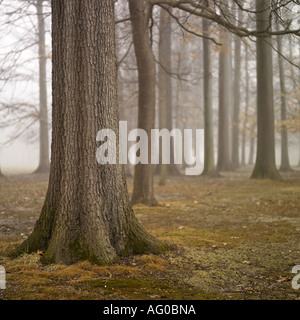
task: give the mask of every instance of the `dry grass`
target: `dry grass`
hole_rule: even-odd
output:
[[[242,171],[217,179],[193,177],[172,178],[165,187],[155,186],[160,206],[151,208],[138,204],[134,208],[137,217],[147,230],[164,241],[177,245],[178,249],[159,256],[145,255],[124,258],[116,265],[100,267],[84,261],[71,266],[57,265],[41,265],[39,254],[23,255],[11,261],[6,254],[21,242],[31,231],[40,211],[47,186],[46,177],[31,178],[25,177],[0,180],[0,264],[5,266],[7,273],[7,290],[0,290],[0,299],[192,299],[300,299],[300,293],[291,288],[292,267],[300,263],[299,245],[300,235],[300,172],[287,175],[284,182],[262,181],[251,181],[246,179],[249,171]]]

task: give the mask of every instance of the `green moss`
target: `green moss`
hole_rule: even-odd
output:
[[[279,172],[275,166],[275,165],[272,167],[263,165],[262,163],[258,162],[257,162],[254,169],[252,174],[251,179],[269,179],[274,180],[283,181],[283,180]]]
[[[103,256],[98,256],[94,253],[92,253],[88,250],[89,246],[81,243],[82,239],[82,238],[79,234],[71,244],[70,242],[69,247],[72,258],[72,263],[80,261],[88,260],[89,261],[93,264],[100,265],[109,265],[114,262],[117,259],[113,259],[103,252]]]
[[[171,246],[159,240],[144,230],[140,225],[135,225],[135,231],[129,231],[127,238],[127,243],[123,252],[122,255],[127,256],[133,254],[141,254],[148,253],[159,254],[171,249]]]
[[[190,299],[194,300],[217,299],[225,298],[220,294],[216,294],[203,292],[194,287],[167,279],[139,278],[132,278],[124,280],[123,278],[114,278],[112,279],[99,279],[81,282],[80,286],[97,288],[101,288],[105,293],[105,295],[112,296],[116,294],[119,296],[129,297],[132,299],[155,299],[164,300],[162,299],[175,300]]]

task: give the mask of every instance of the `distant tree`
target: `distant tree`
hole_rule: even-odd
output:
[[[229,136],[229,116],[230,88],[231,84],[230,73],[230,56],[229,52],[230,48],[230,38],[228,30],[220,30],[220,43],[223,43],[219,53],[219,106],[218,149],[218,156],[217,169],[220,171],[229,171],[233,169],[232,163],[230,155]],[[224,3],[224,10],[226,10],[227,0]]]
[[[217,174],[214,157],[214,144],[213,121],[213,112],[212,79],[212,63],[211,40],[208,39],[209,33],[209,29],[210,21],[206,19],[203,19],[203,36],[204,34],[203,43],[203,63],[204,75],[203,73],[204,81],[203,91],[204,105],[204,164],[203,175],[216,176]]]
[[[254,164],[255,152],[255,143],[256,139],[255,132],[255,127],[252,125],[250,129],[250,143],[249,154],[248,163],[249,165],[253,165]]]
[[[157,5],[166,9],[185,31],[196,35],[195,30],[189,30],[184,24],[180,23],[179,18],[175,15],[171,14],[171,8],[178,8],[177,12],[186,12],[190,16],[197,16],[211,20],[229,32],[233,33],[240,37],[252,37],[265,38],[275,35],[279,35],[291,33],[299,34],[299,29],[287,28],[279,32],[274,32],[270,27],[260,31],[256,28],[252,29],[252,23],[240,24],[236,23],[231,11],[234,2],[241,11],[247,12],[249,22],[256,21],[256,14],[261,14],[254,9],[252,3],[241,2],[237,1],[223,1],[212,0],[207,2],[194,0],[179,1],[175,0],[129,0],[129,4],[137,62],[139,77],[139,114],[138,127],[144,129],[148,134],[154,124],[155,110],[155,69],[152,48],[153,7]],[[229,134],[229,123],[228,119],[230,94],[228,87],[231,87],[231,82],[229,78],[231,61],[226,56],[230,56],[223,45],[222,51],[224,52],[223,57],[220,55],[221,68],[220,73],[220,125],[219,136],[218,169],[225,170],[232,170]],[[135,169],[134,185],[132,199],[133,203],[141,202],[149,205],[158,204],[154,197],[153,186],[153,169],[152,165],[148,165],[138,164]],[[226,46],[230,48],[228,38],[227,41],[223,41]],[[287,4],[282,5],[278,1],[277,6],[284,6]]]
[[[164,68],[168,68],[170,72],[171,50],[171,31],[170,16],[164,9],[160,9],[159,37],[159,60],[160,64],[158,72],[158,81],[159,103],[159,129],[165,129],[169,126],[167,125],[168,119],[168,112],[171,110],[167,107],[172,107],[172,91],[171,80]],[[160,176],[159,185],[165,185],[168,173],[168,169],[167,164],[162,164],[162,153],[163,149],[167,148],[167,145],[163,145],[164,141],[163,140],[159,151],[160,153],[160,163],[157,167],[159,171]]]
[[[150,41],[150,31],[148,26],[150,15],[150,8],[144,0],[129,0],[129,5],[132,27],[132,31],[138,70],[138,83],[139,87],[138,100],[138,127],[145,130],[150,140],[151,137],[151,129],[153,129],[155,125],[155,104],[156,70],[155,61]],[[149,140],[148,144],[149,146],[149,164],[143,164],[139,163],[135,166],[133,192],[132,195],[132,203],[143,203],[149,205],[157,205],[157,201],[154,196],[153,177],[153,166],[150,162],[150,155],[151,157],[150,146],[151,144]]]
[[[281,36],[276,36],[277,44],[278,56],[279,70],[280,84],[281,116],[281,162],[280,171],[290,171],[292,170],[290,166],[288,148],[288,134],[286,125],[287,117],[287,113],[286,98],[287,94],[285,77],[284,66],[284,60],[282,56],[282,40]],[[275,23],[277,31],[280,31],[280,28],[278,20]]]
[[[49,141],[48,118],[47,88],[47,79],[46,68],[47,64],[45,36],[45,18],[43,12],[43,6],[44,0],[36,0],[35,6],[37,10],[38,28],[38,36],[39,58],[39,108],[40,106],[39,115],[40,134],[39,141],[39,165],[36,171],[37,173],[48,172],[50,167],[49,160]]]
[[[240,138],[239,140],[240,132],[240,102],[241,82],[240,84],[241,76],[241,41],[240,37],[236,36],[234,40],[234,75],[233,86],[234,90],[233,95],[233,110],[232,133],[232,164],[234,169],[238,168],[240,164],[239,156]],[[242,11],[238,9],[238,16],[237,23],[242,24]]]
[[[159,49],[158,47],[159,55],[158,78],[159,106],[159,125],[160,129],[167,128],[170,132],[173,128],[173,98],[172,78],[171,74],[172,70],[172,32],[171,17],[165,9],[161,8],[160,12],[159,35]],[[179,171],[174,163],[174,143],[172,138],[170,144],[170,164],[162,164],[161,158],[162,150],[167,146],[162,146],[160,153],[160,163],[157,167],[160,175],[159,185],[165,185],[167,176],[170,175],[178,175]]]
[[[2,28],[2,33],[7,31],[10,36],[17,34],[16,41],[4,54],[1,70],[3,75],[0,79],[3,83],[3,90],[6,90],[5,85],[15,83],[18,102],[14,101],[14,97],[8,102],[0,101],[0,111],[9,115],[6,122],[2,123],[2,127],[14,127],[14,133],[12,137],[7,143],[14,141],[22,135],[25,131],[33,126],[38,120],[39,124],[39,164],[36,172],[49,172],[49,132],[47,84],[47,62],[49,55],[46,49],[46,34],[47,32],[46,21],[49,16],[49,0],[31,0],[23,1],[3,1],[5,19]],[[39,103],[25,101],[27,97],[23,98],[22,93],[18,86],[17,82],[30,80],[34,81],[37,74],[27,74],[26,65],[32,71],[32,57],[26,60],[22,60],[22,55],[26,56],[33,47],[38,47],[38,55],[34,55],[34,59],[37,59],[39,64],[38,72],[39,80]],[[22,29],[22,36],[18,33]],[[26,33],[23,35],[24,29]]]
[[[247,129],[247,125],[249,113],[249,71],[248,52],[248,47],[246,44],[245,61],[245,112],[243,121],[242,136],[242,150],[241,161],[241,165],[244,166],[246,165],[246,143]]]
[[[251,177],[254,178],[281,179],[280,175],[276,167],[275,158],[275,144],[274,121],[273,87],[273,70],[272,55],[271,38],[269,35],[264,37],[258,37],[256,41],[257,69],[257,122],[258,126],[257,151],[255,166]],[[269,0],[256,0],[256,20],[257,30],[263,32],[270,29],[271,5]]]

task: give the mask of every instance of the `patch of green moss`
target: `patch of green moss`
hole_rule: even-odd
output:
[[[189,299],[196,300],[219,299],[225,298],[220,294],[208,293],[197,290],[197,288],[184,284],[166,279],[138,278],[131,278],[127,279],[121,278],[113,278],[111,279],[99,279],[81,282],[80,286],[83,285],[87,287],[100,288],[104,291],[105,295],[113,296],[115,295],[127,297],[131,299],[155,299],[164,300],[162,299],[175,300]]]
[[[94,264],[99,265],[109,265],[113,262],[111,258],[107,255],[102,254],[104,256],[100,257],[93,253],[90,253],[87,245],[83,245],[81,242],[82,239],[80,235],[76,237],[74,241],[70,243],[69,248],[72,256],[74,260],[73,262],[75,262],[87,260]]]

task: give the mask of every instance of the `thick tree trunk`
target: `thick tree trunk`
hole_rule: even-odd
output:
[[[229,171],[233,169],[232,163],[230,158],[229,135],[229,103],[230,87],[231,83],[230,78],[230,62],[229,45],[230,41],[228,31],[223,30],[219,41],[223,44],[219,54],[219,120],[218,143],[218,158],[217,169],[221,171]]]
[[[240,127],[239,129],[240,123],[240,89],[241,67],[241,39],[236,36],[234,42],[234,87],[233,115],[232,130],[232,164],[234,169],[238,168],[240,164],[239,155],[239,141]],[[239,15],[238,19],[240,22],[242,17],[241,14],[241,10],[239,10]]]
[[[246,85],[245,100],[245,112],[243,124],[242,139],[242,152],[241,163],[244,167],[246,164],[246,141],[247,125],[248,121],[249,103],[249,74],[248,63],[249,65],[248,58],[248,47],[246,44],[245,63],[245,77],[246,82],[245,87]]]
[[[286,126],[287,115],[286,112],[286,97],[287,93],[286,89],[284,69],[284,62],[282,56],[281,57],[282,51],[282,41],[281,36],[276,36],[277,42],[278,57],[279,69],[280,84],[281,98],[281,122],[282,120],[281,129],[281,162],[280,171],[290,171],[292,170],[290,166],[288,148],[288,134]],[[276,26],[276,31],[280,31],[279,24],[277,21]]]
[[[204,98],[204,166],[203,175],[214,176],[218,175],[216,170],[214,156],[213,116],[213,108],[212,101],[213,103],[212,90],[212,72],[211,49],[210,40],[203,37],[203,56],[204,78],[204,90],[203,94]],[[203,36],[209,36],[209,27],[210,23],[208,19],[203,19]]]
[[[149,164],[138,164],[135,166],[133,191],[131,203],[142,203],[148,205],[157,205],[157,202],[154,196],[153,177],[153,165],[150,164],[150,155],[151,157],[150,147],[151,129],[154,129],[155,123],[155,92],[156,78],[155,61],[151,46],[148,24],[148,20],[146,14],[145,5],[144,1],[138,0],[129,0],[129,5],[131,20],[134,46],[138,70],[139,97],[138,95],[138,128],[145,130],[148,135],[149,155]]]
[[[257,156],[254,170],[252,174],[252,178],[274,179],[281,179],[280,175],[276,167],[275,160],[275,145],[274,122],[273,88],[273,69],[272,58],[271,37],[258,37],[256,42],[257,58],[257,121],[258,127],[257,150]],[[256,0],[257,17],[256,18],[257,30],[262,31],[269,29],[270,25],[270,1],[262,0]]]
[[[39,118],[40,131],[39,144],[39,166],[35,172],[38,173],[49,172],[50,165],[49,162],[49,143],[48,120],[47,97],[47,90],[46,69],[47,61],[45,47],[45,18],[43,12],[43,4],[44,0],[37,0],[36,6],[37,12],[38,21],[39,57],[39,102],[40,107]]]
[[[46,250],[41,260],[46,263],[61,262],[68,264],[87,259],[96,264],[113,263],[119,256],[147,252],[159,252],[167,248],[144,230],[135,217],[129,201],[123,165],[98,165],[96,158],[96,137],[98,130],[106,128],[113,129],[118,137],[117,73],[115,52],[114,27],[114,3],[110,0],[52,0],[53,74],[53,114],[52,151],[49,186],[42,213],[30,237],[17,249],[16,253]]]

